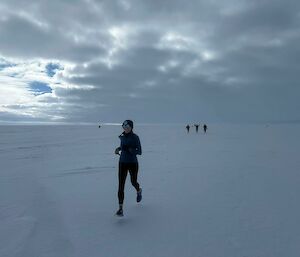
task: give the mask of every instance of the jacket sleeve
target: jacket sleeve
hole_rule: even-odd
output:
[[[139,137],[137,135],[136,138],[136,154],[138,155],[142,155],[142,150]]]

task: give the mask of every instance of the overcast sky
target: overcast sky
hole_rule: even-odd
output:
[[[68,0],[34,1],[0,0],[0,122],[14,121],[81,122],[120,122],[129,118],[141,123],[164,122],[263,122],[300,121],[300,89],[299,85],[300,63],[300,1],[254,0],[211,0],[195,1],[164,0],[158,1],[134,0]]]

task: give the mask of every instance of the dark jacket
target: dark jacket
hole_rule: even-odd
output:
[[[138,136],[131,131],[131,132],[127,134],[124,132],[119,136],[121,143],[120,142],[121,153],[120,157],[119,162],[124,163],[137,163],[138,161],[136,155],[141,155],[142,153],[142,151],[140,141]]]

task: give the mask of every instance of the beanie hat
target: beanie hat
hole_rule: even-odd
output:
[[[129,125],[133,130],[133,121],[131,120],[125,120],[122,125],[123,126]]]

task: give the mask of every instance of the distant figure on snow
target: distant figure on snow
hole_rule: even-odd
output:
[[[206,133],[207,129],[207,125],[205,124],[203,125],[204,133]]]
[[[189,123],[186,127],[187,131],[188,134],[190,129]]]
[[[115,154],[120,155],[119,162],[119,169],[118,173],[119,185],[118,191],[119,209],[116,213],[117,216],[123,216],[124,189],[127,175],[129,170],[132,185],[136,188],[137,194],[136,201],[139,202],[142,200],[142,189],[137,181],[138,171],[139,166],[136,154],[141,156],[142,152],[140,141],[138,135],[132,132],[133,126],[133,121],[129,120],[125,120],[122,125],[124,131],[119,137],[121,141],[120,146],[115,149]]]
[[[199,125],[200,124],[194,124],[194,125],[196,128],[196,133],[198,133]]]

